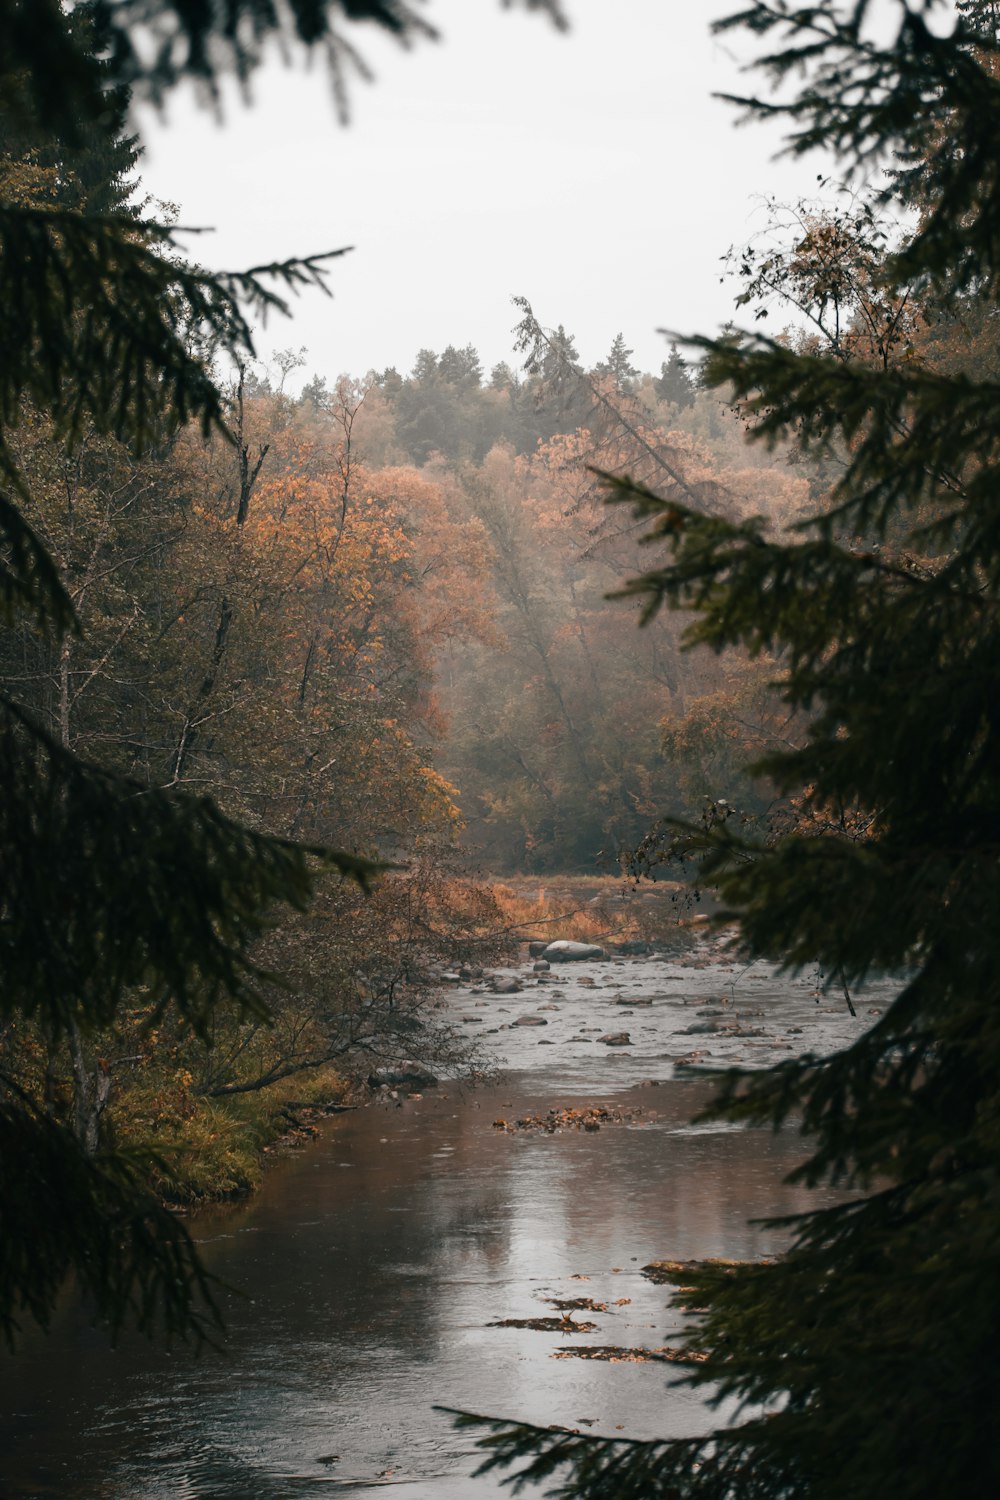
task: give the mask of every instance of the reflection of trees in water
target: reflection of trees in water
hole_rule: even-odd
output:
[[[691,1084],[621,1095],[658,1112],[659,1125],[517,1138],[491,1130],[495,1115],[569,1102],[558,1092],[521,1101],[510,1091],[414,1102],[400,1110],[376,1106],[336,1122],[327,1142],[291,1159],[272,1174],[262,1195],[247,1205],[197,1221],[211,1269],[240,1293],[225,1299],[230,1328],[224,1357],[169,1356],[135,1341],[111,1356],[78,1309],[30,1360],[0,1366],[0,1409],[19,1413],[11,1428],[15,1486],[20,1462],[27,1496],[44,1460],[55,1474],[116,1475],[103,1490],[60,1477],[50,1492],[60,1500],[144,1494],[190,1492],[227,1499],[266,1490],[270,1500],[285,1500],[281,1468],[326,1452],[316,1434],[330,1431],[329,1452],[381,1454],[389,1421],[404,1422],[419,1406],[423,1419],[464,1334],[510,1312],[508,1298],[530,1295],[533,1277],[562,1278],[655,1258],[757,1254],[775,1242],[744,1222],[749,1217],[792,1212],[805,1205],[804,1191],[779,1186],[800,1153],[797,1138],[746,1132],[677,1134],[704,1098],[704,1085]],[[518,1364],[519,1389],[530,1390],[529,1370]]]
[[[802,1156],[793,1134],[775,1138],[760,1131],[671,1134],[672,1126],[660,1124],[635,1128],[608,1127],[595,1136],[541,1137],[532,1141],[514,1181],[512,1199],[525,1216],[533,1215],[578,1256],[584,1248],[591,1264],[604,1265],[625,1237],[634,1242],[633,1254],[682,1256],[751,1255],[775,1237],[747,1224],[748,1219],[792,1213],[815,1205],[815,1193],[782,1185],[781,1179]],[[567,1274],[582,1268],[567,1263]]]
[[[321,1358],[328,1345],[347,1369],[363,1366],[373,1353],[384,1359],[394,1352],[422,1364],[433,1359],[449,1320],[440,1300],[452,1295],[446,1283],[471,1259],[480,1271],[497,1269],[506,1257],[511,1225],[506,1172],[489,1135],[489,1102],[483,1117],[475,1099],[470,1104],[424,1105],[419,1116],[377,1106],[338,1123],[321,1160],[306,1154],[270,1182],[264,1197],[241,1211],[233,1237],[208,1248],[212,1270],[251,1299],[251,1309],[239,1298],[229,1310],[231,1337],[244,1359],[257,1346],[310,1344]]]

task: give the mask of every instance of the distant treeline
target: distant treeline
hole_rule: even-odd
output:
[[[616,394],[637,397],[661,419],[671,410],[681,412],[693,406],[698,391],[697,366],[689,365],[674,344],[658,375],[644,375],[631,363],[632,353],[621,334],[616,335],[606,358],[587,371],[582,368],[573,338],[561,326],[553,332],[535,371],[524,372],[518,361],[497,363],[487,375],[474,346],[447,346],[440,355],[431,349],[420,349],[409,374],[403,375],[393,366],[370,375],[392,416],[394,457],[421,466],[436,456],[454,462],[480,462],[496,443],[508,444],[517,454],[533,452],[539,443],[588,422],[594,401],[583,376],[607,382]],[[269,395],[282,386],[288,373],[305,362],[305,351],[287,350],[275,356],[276,372],[254,376],[250,389]],[[322,375],[310,375],[301,389],[300,402],[320,410],[329,409],[337,397]]]

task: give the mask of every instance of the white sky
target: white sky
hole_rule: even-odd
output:
[[[640,367],[656,370],[669,351],[657,328],[712,332],[733,313],[734,286],[720,284],[722,254],[763,224],[760,198],[770,192],[788,200],[811,193],[824,161],[774,163],[781,135],[758,125],[736,129],[734,109],[711,97],[714,91],[761,86],[740,76],[732,42],[711,39],[709,21],[736,8],[731,0],[566,0],[573,30],[560,35],[542,15],[502,10],[496,0],[436,0],[427,10],[445,38],[407,52],[357,26],[350,33],[378,74],[374,85],[354,84],[350,125],[337,125],[325,68],[288,68],[277,59],[257,77],[251,108],[231,97],[222,124],[181,94],[172,100],[166,120],[142,114],[145,190],[178,205],[182,223],[213,227],[216,233],[192,242],[191,254],[211,267],[237,267],[352,244],[354,252],[332,266],[333,301],[311,292],[297,301],[293,321],[277,320],[260,332],[260,351],[306,345],[307,371],[328,377],[394,364],[406,374],[419,348],[474,343],[486,367],[512,356],[513,293],[526,295],[543,325],[565,324],[587,363],[602,357],[620,328]]]

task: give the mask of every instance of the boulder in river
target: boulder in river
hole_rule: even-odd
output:
[[[540,957],[549,945],[549,940],[531,940],[528,944],[528,952],[530,957]]]
[[[597,1041],[611,1047],[625,1046],[630,1045],[630,1034],[624,1031],[616,1033],[608,1033],[598,1037]]]
[[[516,978],[502,978],[496,980],[493,986],[494,993],[502,995],[517,993],[521,991],[523,987],[520,980]]]
[[[606,957],[605,950],[599,946],[566,940],[557,940],[547,945],[542,955],[549,962],[564,962],[602,959]]]
[[[550,971],[550,964],[547,960],[539,959],[533,964],[533,972],[538,973],[546,972]]]
[[[411,1059],[407,1059],[392,1067],[378,1067],[367,1079],[368,1086],[374,1089],[382,1087],[393,1088],[421,1089],[433,1087],[438,1084],[438,1078],[421,1064]]]
[[[542,1017],[535,1015],[526,1015],[518,1018],[509,1024],[512,1026],[544,1026],[549,1023]]]

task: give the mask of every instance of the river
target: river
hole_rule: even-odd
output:
[[[850,1039],[887,1000],[885,986],[861,998],[856,1022],[809,978],[791,980],[761,966],[741,971],[708,939],[685,960],[644,957],[565,966],[539,982],[524,963],[499,974],[521,978],[523,993],[500,996],[477,984],[454,987],[446,998],[459,1024],[481,1033],[507,1061],[502,1084],[469,1092],[449,1082],[415,1099],[384,1099],[330,1122],[318,1141],[277,1164],[252,1202],[200,1215],[194,1222],[207,1264],[227,1285],[225,1347],[197,1358],[128,1338],[114,1350],[69,1297],[50,1336],[30,1335],[16,1356],[0,1359],[0,1492],[5,1500],[286,1500],[336,1493],[368,1497],[395,1489],[404,1500],[485,1500],[503,1493],[496,1478],[471,1479],[476,1460],[469,1434],[456,1434],[434,1404],[640,1437],[698,1432],[707,1420],[700,1399],[671,1385],[669,1366],[566,1356],[577,1346],[657,1347],[677,1341],[679,1316],[640,1270],[650,1259],[762,1255],[781,1248],[781,1233],[747,1221],[813,1206],[818,1196],[781,1182],[803,1151],[797,1136],[690,1124],[708,1085],[678,1070],[678,1061],[765,1063],[804,1047],[820,1052]],[[527,1115],[598,1102],[638,1115],[595,1131],[513,1129]],[[494,1325],[553,1314],[552,1301],[581,1297],[608,1305],[606,1311],[573,1314],[598,1325],[587,1334]],[[628,1044],[610,1047],[598,1037],[626,1031]],[[710,1021],[725,1030],[690,1033]],[[523,1015],[546,1026],[514,1025]]]

